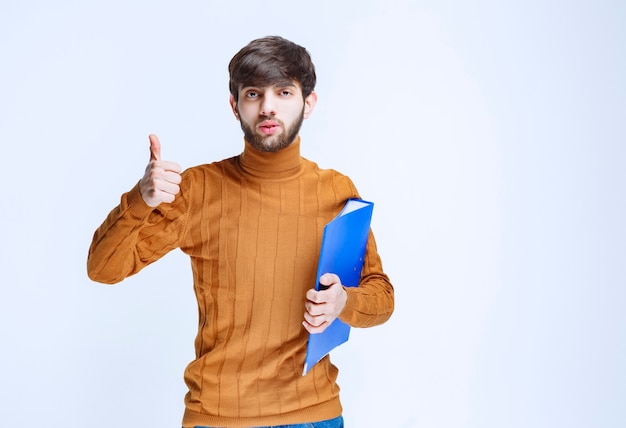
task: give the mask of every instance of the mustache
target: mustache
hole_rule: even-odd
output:
[[[276,118],[275,115],[264,115],[266,116],[261,116],[256,120],[255,125],[259,125],[266,121],[270,120],[282,126],[283,124],[283,122],[279,119]]]

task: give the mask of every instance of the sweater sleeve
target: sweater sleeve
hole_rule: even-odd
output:
[[[99,282],[109,284],[117,283],[138,272],[144,267],[157,260],[170,251],[178,246],[184,223],[185,199],[179,194],[172,204],[162,204],[155,208],[148,207],[142,199],[137,183],[129,192],[122,195],[120,204],[111,211],[103,223],[95,232],[89,250],[87,261],[87,272],[90,279]]]
[[[387,321],[393,313],[394,307],[394,289],[388,277],[384,272],[373,234],[370,230],[364,263],[360,282],[358,287],[345,287],[348,297],[346,305],[339,317],[344,322],[354,327],[369,327],[381,324]]]

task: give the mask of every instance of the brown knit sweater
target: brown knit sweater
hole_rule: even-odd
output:
[[[89,278],[99,282],[116,283],[135,273],[173,249],[179,248],[191,258],[195,291],[199,308],[199,327],[195,342],[196,358],[184,372],[189,391],[185,398],[184,428],[199,425],[235,427],[300,423],[329,419],[342,414],[336,368],[327,356],[302,377],[308,334],[302,325],[306,290],[314,287],[323,226],[339,212],[348,198],[359,196],[350,178],[332,170],[322,170],[316,164],[300,157],[300,139],[277,153],[260,152],[247,144],[241,155],[215,163],[190,168],[184,172],[180,192],[174,202],[152,209],[144,203],[137,186],[122,196],[120,205],[114,209],[95,233],[87,262]],[[349,300],[339,318],[354,327],[367,327],[386,322],[394,309],[393,288],[383,270],[371,232],[360,286],[346,288]]]

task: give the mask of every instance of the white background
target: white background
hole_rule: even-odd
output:
[[[0,7],[0,140],[2,157],[0,231],[0,427],[179,427],[183,409],[183,370],[192,357],[197,315],[188,260],[178,250],[114,288],[90,282],[84,266],[93,231],[142,174],[149,156],[147,134],[158,133],[165,157],[187,167],[238,154],[243,146],[242,134],[228,107],[227,64],[234,53],[253,38],[277,33],[307,47],[317,65],[319,104],[302,131],[304,156],[352,176],[363,198],[376,201],[373,224],[385,267],[396,288],[397,310],[388,324],[367,330],[353,330],[351,341],[332,354],[339,371],[347,427],[509,428],[520,427],[626,427],[626,206],[624,193],[626,150],[626,6],[622,1],[563,0],[315,1],[32,1],[2,0]]]

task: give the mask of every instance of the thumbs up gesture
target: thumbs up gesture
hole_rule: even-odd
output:
[[[161,147],[159,139],[156,135],[152,134],[149,136],[150,144],[150,161],[147,166],[143,177],[139,183],[139,187],[142,198],[147,205],[154,208],[163,202],[168,203],[173,202],[180,189],[179,185],[181,181],[180,173],[182,169],[179,165],[173,162],[162,161],[160,151]]]

